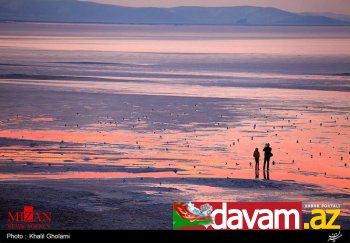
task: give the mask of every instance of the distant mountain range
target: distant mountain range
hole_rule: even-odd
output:
[[[67,22],[90,23],[112,23],[135,24],[161,24],[206,25],[273,25],[286,26],[290,25],[307,26],[323,25],[327,26],[350,25],[348,21],[327,16],[320,16],[313,14],[298,14],[289,12],[274,8],[267,8],[246,6],[232,7],[185,7],[163,8],[136,8],[94,3],[92,2],[82,2],[75,0],[0,0],[0,21],[24,21],[47,22]]]
[[[341,14],[337,14],[329,12],[318,13],[310,12],[305,12],[300,14],[303,14],[301,15],[312,16],[319,16],[319,15],[331,18],[340,20],[348,22],[350,22],[350,15]]]

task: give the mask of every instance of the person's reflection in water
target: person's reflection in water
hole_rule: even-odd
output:
[[[259,177],[259,170],[256,166],[255,168],[255,179],[258,179]]]
[[[264,177],[265,180],[269,180],[270,179],[269,174],[269,170],[265,170],[263,171]]]

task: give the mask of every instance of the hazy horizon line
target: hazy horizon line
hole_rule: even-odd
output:
[[[325,13],[345,15],[350,16],[350,1],[340,0],[327,1],[325,0],[309,0],[301,4],[290,1],[264,0],[219,0],[214,2],[203,0],[171,0],[166,2],[158,0],[149,0],[145,1],[135,0],[77,0],[83,2],[92,2],[102,4],[107,4],[116,6],[127,7],[148,8],[146,7],[163,8],[186,7],[233,7],[244,6],[274,8],[293,13],[300,14],[307,12],[308,13]]]

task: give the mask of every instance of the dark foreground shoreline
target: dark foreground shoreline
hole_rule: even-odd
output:
[[[53,219],[51,225],[51,230],[167,230],[172,229],[172,203],[176,201],[198,201],[202,198],[209,201],[218,201],[218,194],[206,192],[199,193],[196,189],[197,186],[219,187],[229,194],[232,192],[232,201],[235,201],[235,194],[241,191],[242,196],[247,193],[247,198],[241,197],[239,201],[297,201],[293,198],[283,197],[283,192],[299,191],[303,194],[308,194],[310,185],[306,185],[288,182],[241,179],[209,179],[187,178],[161,178],[163,184],[159,184],[159,178],[134,178],[123,180],[125,179],[82,179],[60,180],[35,180],[13,181],[0,181],[1,192],[0,197],[0,230],[7,230],[7,212],[22,211],[24,205],[30,205],[41,211],[51,212]],[[338,221],[343,229],[349,229],[349,217],[339,216]],[[274,192],[273,196],[264,198],[260,196],[254,199],[251,195],[255,195],[257,189],[263,193]],[[310,214],[305,211],[303,215],[304,221],[310,218]],[[182,189],[182,185],[188,185],[190,189],[186,192]],[[312,189],[316,194],[321,192]],[[276,196],[279,192],[281,196]]]

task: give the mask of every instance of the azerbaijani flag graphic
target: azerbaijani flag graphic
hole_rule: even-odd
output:
[[[212,208],[209,204],[202,205],[201,209],[196,208],[191,202],[174,202],[173,205],[173,229],[182,230],[193,230],[198,229],[209,226],[213,221],[210,215]]]

